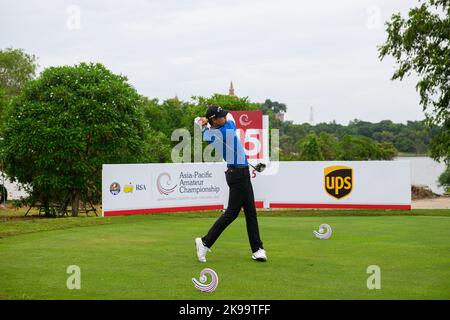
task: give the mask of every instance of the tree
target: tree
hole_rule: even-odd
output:
[[[338,156],[338,160],[370,160],[373,153],[374,155],[373,144],[369,138],[365,137],[358,136],[346,135],[340,141],[340,152]]]
[[[319,139],[318,140],[321,152],[324,160],[335,160],[339,152],[339,142],[337,138],[333,135],[325,132],[321,132],[319,135]]]
[[[376,146],[378,150],[378,154],[377,159],[373,159],[376,160],[391,160],[398,155],[398,152],[392,143],[384,142],[382,143],[376,143]]]
[[[146,133],[146,137],[143,142],[146,157],[145,158],[145,162],[156,163],[166,163],[171,162],[171,151],[172,147],[171,142],[169,137],[163,133],[152,129],[148,129]]]
[[[0,138],[1,136],[1,130],[4,119],[7,112],[8,99],[6,96],[6,94],[3,88],[0,87]]]
[[[317,161],[324,160],[319,144],[319,142],[317,136],[314,132],[309,133],[304,139],[300,141],[299,145],[300,155],[300,160],[305,161]]]
[[[6,121],[2,151],[5,161],[5,170],[9,177],[13,177],[21,183],[29,185],[32,196],[44,203],[48,212],[48,202],[71,199],[73,215],[77,216],[80,197],[99,194],[101,189],[101,179],[102,163],[131,163],[147,161],[148,144],[143,143],[150,133],[144,121],[141,107],[142,101],[134,88],[129,85],[126,78],[112,73],[100,64],[81,64],[74,66],[52,67],[45,70],[38,79],[27,82],[18,96],[13,99]]]
[[[182,112],[180,108],[176,108],[172,105],[168,104],[164,102],[161,104],[158,99],[148,99],[144,97],[144,114],[150,128],[158,132],[161,132],[170,137],[173,127],[178,128],[180,121],[176,121],[176,117],[182,115]]]
[[[287,108],[286,104],[277,102],[278,101],[271,101],[270,99],[266,99],[265,102],[260,105],[260,109],[266,114],[269,111],[273,112],[275,114],[282,112],[286,112]]]
[[[446,188],[446,192],[450,192],[450,166],[448,166],[445,171],[441,174],[438,180],[439,184],[443,187]]]
[[[36,60],[36,56],[25,53],[22,49],[16,49],[8,48],[0,51],[0,87],[4,89],[6,94],[10,96],[13,95],[17,95],[24,84],[35,77],[37,67]]]
[[[175,99],[167,99],[161,103],[157,98],[153,99],[150,99],[143,97],[143,105],[144,117],[149,128],[150,133],[145,141],[148,145],[149,152],[148,153],[151,158],[149,162],[157,162],[162,163],[171,162],[171,149],[174,144],[170,139],[173,130],[182,127],[181,123],[184,116],[183,106],[185,103]],[[190,123],[192,127],[192,121]]]
[[[431,154],[434,159],[440,161],[443,157],[446,164],[450,163],[450,123],[450,29],[450,0],[420,0],[420,6],[410,9],[407,20],[398,13],[392,16],[390,21],[386,22],[387,39],[385,43],[379,47],[379,56],[381,60],[387,56],[392,56],[399,66],[392,76],[392,80],[402,80],[413,72],[417,74],[419,80],[416,87],[420,95],[420,102],[426,115],[427,121],[431,126],[442,126],[434,142]]]
[[[395,140],[395,136],[392,132],[386,131],[382,131],[380,132],[375,132],[373,136],[374,139],[380,142],[391,142],[391,143]]]
[[[397,155],[397,151],[393,145],[389,143],[379,143],[369,138],[362,136],[358,136],[346,135],[340,140],[339,147],[339,153],[337,159],[340,160],[391,160]]]
[[[248,97],[239,97],[219,94],[215,94],[211,97],[193,96],[192,98],[197,108],[202,111],[201,115],[205,113],[208,106],[211,105],[216,105],[221,107],[226,110],[257,110],[259,105],[255,103],[251,103]]]

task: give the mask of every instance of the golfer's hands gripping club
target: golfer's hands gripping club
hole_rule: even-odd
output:
[[[206,117],[197,117],[197,122],[200,126],[204,127],[203,126],[207,125],[208,121]]]

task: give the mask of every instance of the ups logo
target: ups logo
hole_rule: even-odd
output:
[[[324,169],[324,183],[326,192],[334,198],[339,199],[349,195],[353,189],[353,169],[349,167],[343,166],[331,166]]]

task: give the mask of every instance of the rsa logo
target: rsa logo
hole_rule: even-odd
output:
[[[331,166],[324,169],[324,183],[325,191],[330,195],[338,200],[349,195],[353,190],[353,168],[344,166]]]

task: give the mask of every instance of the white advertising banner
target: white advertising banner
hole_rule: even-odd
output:
[[[254,190],[258,200],[264,201],[265,207],[278,208],[341,208],[372,208],[399,209],[410,209],[411,203],[411,177],[409,161],[317,161],[291,162],[280,162],[273,175],[256,175],[253,181]]]
[[[102,199],[104,215],[131,214],[135,213],[176,211],[210,209],[218,209],[223,207],[228,190],[224,176],[225,163],[196,163],[180,164],[133,164],[103,165],[102,184]]]
[[[409,161],[312,161],[294,162],[271,162],[263,173],[258,173],[251,169],[251,176],[254,189],[256,206],[260,208],[324,208],[411,209],[411,178]],[[226,163],[185,163],[181,164],[120,164],[103,166],[102,189],[103,216],[162,212],[219,209],[225,208],[228,200],[228,187],[225,180]]]

